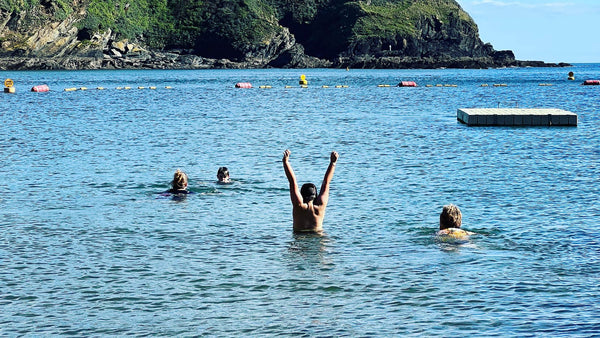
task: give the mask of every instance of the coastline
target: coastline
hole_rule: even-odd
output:
[[[346,57],[341,57],[332,61],[320,59],[302,54],[296,55],[286,62],[263,62],[259,60],[245,61],[236,61],[228,59],[213,59],[191,54],[183,54],[176,51],[167,52],[145,51],[141,53],[120,53],[111,55],[107,54],[88,56],[42,57],[14,56],[8,56],[0,57],[0,70],[48,70],[151,69],[175,70],[188,69],[254,69],[275,68],[290,69],[323,68],[384,69],[435,69],[442,68],[465,69],[477,69],[519,67],[572,67],[571,63],[549,63],[542,61],[525,61],[508,58],[499,60],[491,57],[413,57],[391,56],[376,57],[372,56]]]

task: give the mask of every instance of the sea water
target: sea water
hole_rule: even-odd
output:
[[[600,65],[579,65],[570,68],[463,70],[308,70],[70,71],[0,72],[0,77],[15,81],[16,94],[0,94],[0,333],[4,336],[33,335],[116,336],[253,336],[257,335],[344,336],[551,336],[600,334],[600,87],[580,85],[585,79],[600,79]],[[322,235],[293,234],[288,184],[281,163],[284,149],[291,149],[290,161],[300,182],[321,184],[331,150],[340,153]],[[456,108],[517,107],[524,108],[558,108],[578,113],[578,127],[468,127],[456,121]],[[463,212],[463,228],[475,232],[468,243],[454,244],[435,241],[442,205],[456,203]],[[177,168],[189,174],[191,194],[179,199],[163,195]],[[217,185],[215,177],[219,166],[228,166],[233,184]],[[49,84],[50,93],[31,93],[30,87]],[[392,87],[402,80],[417,82],[417,88]],[[236,82],[251,82],[253,89],[234,89]],[[307,75],[308,89],[297,85],[301,74]],[[577,80],[567,81],[567,72],[574,71]]]

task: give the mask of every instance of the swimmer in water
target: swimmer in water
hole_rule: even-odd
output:
[[[440,229],[437,233],[438,238],[445,239],[450,239],[462,241],[465,241],[469,239],[469,235],[474,234],[459,228],[462,226],[462,215],[460,210],[457,206],[453,204],[449,204],[444,206],[442,211],[440,215]]]
[[[317,195],[317,189],[315,185],[311,183],[306,183],[299,190],[294,172],[289,162],[290,151],[286,149],[282,160],[285,173],[289,183],[290,195],[293,208],[293,228],[294,232],[321,232],[325,212],[329,197],[329,185],[333,177],[337,160],[339,156],[337,152],[333,151],[330,156],[330,162],[325,174],[321,187],[320,193]]]
[[[191,193],[187,190],[188,184],[188,175],[179,169],[178,168],[174,174],[173,180],[171,183],[171,189],[167,191],[169,192],[167,193],[176,194],[187,194]]]
[[[227,167],[220,167],[217,173],[218,183],[224,184],[227,183],[231,183],[231,181],[229,175],[229,171]]]

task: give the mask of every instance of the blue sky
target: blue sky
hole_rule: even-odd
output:
[[[496,50],[512,50],[518,60],[539,60],[547,62],[566,62],[573,63],[600,62],[600,0],[456,0],[460,5],[477,23],[482,41],[491,43]]]

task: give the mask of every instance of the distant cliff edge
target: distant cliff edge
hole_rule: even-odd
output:
[[[437,68],[465,68],[570,66],[565,63],[556,64],[539,61],[517,61],[512,51],[495,51],[491,44],[481,42],[475,21],[453,0],[362,0],[356,1],[334,0],[149,0],[140,1],[114,0],[99,1],[94,0],[0,0],[0,69],[192,69],[215,68]]]

